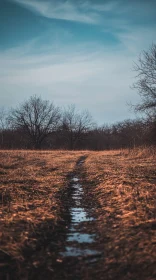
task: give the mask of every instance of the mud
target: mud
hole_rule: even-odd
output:
[[[90,227],[90,222],[94,220],[94,218],[87,213],[87,208],[84,208],[82,202],[84,193],[83,188],[79,181],[79,177],[75,176],[71,179],[71,188],[73,188],[73,190],[71,200],[72,208],[71,206],[69,210],[70,212],[71,221],[67,235],[65,251],[61,252],[60,255],[64,257],[69,256],[75,257],[79,256],[90,257],[90,261],[92,256],[93,256],[95,260],[95,255],[99,256],[100,252],[96,250],[94,250],[90,248],[93,242],[94,244],[97,237],[95,233],[88,233],[84,230],[88,227],[88,221]],[[83,161],[79,162],[79,166],[83,163],[81,162]],[[85,223],[85,229],[84,226],[84,221]]]

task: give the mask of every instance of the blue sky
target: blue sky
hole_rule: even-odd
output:
[[[130,112],[127,103],[131,102],[135,104],[139,101],[138,93],[130,88],[135,79],[136,74],[132,71],[134,62],[136,62],[141,51],[148,50],[152,43],[156,43],[156,1],[148,0],[144,1],[138,0],[59,0],[0,0],[0,107],[14,107],[34,94],[38,95],[45,99],[49,100],[60,106],[66,106],[70,104],[74,104],[81,109],[88,109],[98,124],[117,122],[129,118],[134,118],[133,112]]]

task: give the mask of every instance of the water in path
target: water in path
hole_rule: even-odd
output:
[[[63,257],[73,256],[72,257],[87,257],[92,259],[92,261],[94,257],[95,261],[97,257],[100,256],[100,252],[96,250],[91,249],[89,246],[95,242],[96,233],[86,233],[85,230],[86,226],[87,228],[87,223],[89,223],[94,220],[93,217],[88,216],[88,215],[82,204],[83,194],[84,194],[83,189],[79,181],[78,177],[73,177],[72,180],[73,193],[72,196],[72,205],[74,205],[70,208],[71,222],[67,236],[67,245],[64,252],[60,252]],[[85,223],[85,229],[84,226],[84,221]]]

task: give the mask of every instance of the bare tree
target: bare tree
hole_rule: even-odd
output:
[[[68,148],[73,149],[75,149],[76,146],[79,141],[82,140],[86,132],[87,133],[92,127],[93,129],[94,124],[92,120],[92,118],[88,111],[84,111],[80,112],[76,109],[75,105],[71,105],[64,111],[63,115],[62,124],[62,128],[64,136],[66,139],[68,144]]]
[[[0,109],[0,126],[1,140],[1,147],[3,147],[4,143],[4,131],[6,130],[7,126],[7,115],[6,111],[2,106]]]
[[[135,106],[135,111],[145,112],[146,113],[152,115],[156,115],[156,45],[153,44],[148,52],[144,51],[140,56],[137,64],[135,64],[134,69],[137,73],[137,81],[134,83],[133,88],[138,90],[139,94],[141,97],[141,102]]]
[[[49,102],[50,101],[43,100],[39,97],[35,96],[31,96],[29,100],[20,105],[17,109],[13,109],[10,115],[9,120],[11,125],[16,129],[20,129],[29,139],[32,143],[34,148],[36,149],[40,149],[43,142],[46,137],[56,130],[60,119],[60,112],[59,108],[54,106],[54,104]]]

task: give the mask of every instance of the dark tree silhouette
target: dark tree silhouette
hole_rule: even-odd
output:
[[[93,129],[93,121],[91,116],[88,111],[84,111],[80,112],[77,110],[76,109],[75,105],[71,105],[63,112],[62,128],[64,136],[68,144],[68,148],[72,150],[73,148],[74,150],[76,146],[79,141],[84,137],[85,133],[89,131],[92,127]]]
[[[149,115],[155,115],[156,117],[156,45],[153,44],[149,50],[149,52],[145,51],[141,54],[139,58],[138,63],[135,64],[134,69],[137,73],[137,81],[134,83],[133,88],[138,90],[139,94],[141,98],[141,102],[135,106],[135,111],[145,112]]]
[[[39,97],[35,96],[31,96],[29,100],[20,105],[17,109],[13,109],[9,117],[9,121],[13,128],[16,129],[21,130],[28,138],[31,142],[33,146],[33,148],[38,149],[40,149],[42,143],[48,135],[49,135],[54,131],[56,130],[60,119],[60,112],[59,108],[54,106],[54,104],[49,102],[50,101],[43,100]]]
[[[2,107],[0,109],[0,128],[1,140],[1,144],[0,146],[3,147],[4,143],[4,133],[7,128],[7,114],[6,110]]]

